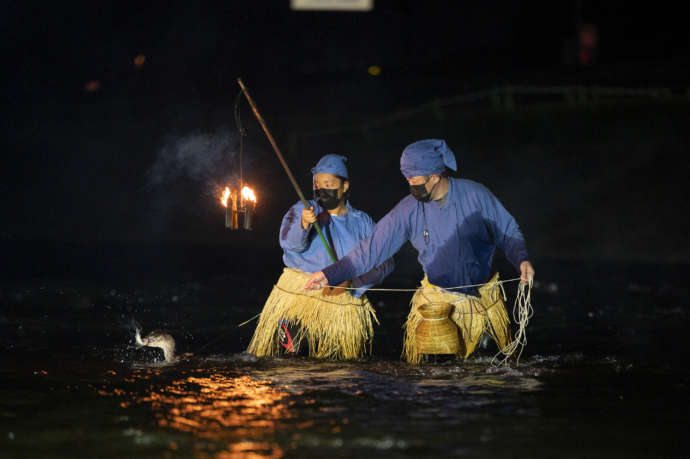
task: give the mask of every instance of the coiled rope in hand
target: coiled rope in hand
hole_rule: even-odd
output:
[[[517,352],[516,364],[518,364],[522,353],[527,343],[526,328],[534,312],[531,302],[531,291],[533,284],[533,278],[530,277],[528,283],[520,283],[513,308],[513,319],[518,326],[518,329],[512,342],[507,346],[496,354],[492,359],[491,364],[495,366],[499,366],[507,363],[508,359]]]

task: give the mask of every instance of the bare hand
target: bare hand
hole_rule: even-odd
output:
[[[328,281],[323,272],[319,271],[311,275],[307,281],[304,288],[306,290],[316,290],[321,289],[328,285]]]
[[[303,229],[306,229],[312,224],[316,221],[316,217],[314,213],[314,207],[312,206],[308,209],[306,208],[302,211],[301,222]]]
[[[529,261],[524,261],[520,264],[521,278],[521,284],[528,284],[533,278],[535,274],[535,270]]]
[[[337,296],[350,291],[345,288],[349,288],[353,285],[350,280],[341,282],[337,287],[329,287],[327,286],[323,288],[322,295],[325,296]]]

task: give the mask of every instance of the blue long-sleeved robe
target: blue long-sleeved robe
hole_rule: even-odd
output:
[[[373,234],[337,262],[322,270],[330,284],[336,284],[365,272],[396,253],[408,239],[418,252],[418,260],[431,283],[445,288],[485,283],[488,279],[495,249],[499,247],[518,271],[520,263],[528,259],[525,240],[515,220],[505,209],[495,196],[483,185],[469,180],[449,178],[449,189],[444,204],[440,206],[435,202],[423,203],[408,195],[377,223]],[[477,296],[476,287],[460,290]]]
[[[318,234],[314,228],[303,229],[301,223],[301,217],[304,206],[301,201],[291,207],[282,220],[279,238],[280,244],[284,251],[283,260],[286,266],[299,269],[309,273],[320,271],[332,262]],[[372,234],[375,224],[367,214],[354,208],[347,202],[347,213],[338,216],[328,214],[315,201],[309,201],[309,206],[314,206],[314,210],[318,217],[318,222],[324,235],[328,239],[329,233],[337,257],[344,255],[356,246],[359,242]],[[394,262],[392,258],[388,257],[365,271],[360,275],[351,277],[343,280],[351,280],[356,290],[350,291],[354,297],[359,297],[369,288],[383,280],[394,269]]]

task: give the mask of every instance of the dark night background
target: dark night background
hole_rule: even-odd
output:
[[[2,88],[4,159],[0,197],[2,216],[0,234],[7,258],[5,276],[37,276],[76,273],[107,276],[115,272],[216,271],[259,258],[280,265],[277,232],[283,212],[298,198],[244,99],[239,110],[247,130],[244,175],[256,189],[260,200],[253,232],[226,232],[216,188],[237,177],[239,140],[233,116],[239,77],[243,78],[305,192],[310,195],[310,168],[321,155],[332,151],[350,156],[354,204],[379,220],[407,191],[397,166],[401,149],[415,139],[444,137],[458,157],[462,176],[480,181],[494,191],[522,226],[536,265],[547,258],[686,263],[690,261],[686,239],[690,54],[685,19],[670,3],[590,2],[481,2],[454,4],[412,1],[376,1],[372,12],[348,13],[291,11],[288,2],[224,2],[145,4],[70,2],[66,4],[6,3],[2,20],[6,81]],[[571,104],[561,97],[516,97],[512,110],[497,108],[487,99],[471,104],[451,102],[454,96],[509,86],[662,89],[660,96],[604,97]],[[579,23],[596,25],[599,40],[590,65],[579,64],[574,39]],[[250,247],[261,256],[236,255]],[[369,66],[381,67],[378,76],[368,73]],[[146,57],[142,66],[133,63],[137,55]]]

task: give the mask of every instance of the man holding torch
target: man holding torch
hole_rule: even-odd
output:
[[[412,143],[404,149],[401,159],[401,170],[410,187],[410,195],[401,200],[392,210],[379,221],[372,234],[337,262],[313,274],[305,284],[305,291],[322,288],[327,285],[334,285],[368,271],[396,253],[406,241],[410,241],[419,253],[418,259],[426,274],[412,300],[412,307],[405,325],[405,339],[403,355],[410,363],[418,363],[422,356],[417,346],[415,332],[422,319],[418,307],[431,302],[445,302],[454,305],[450,317],[458,327],[462,344],[457,352],[457,357],[467,357],[472,353],[484,332],[488,332],[498,344],[500,350],[508,349],[511,344],[508,316],[500,294],[497,273],[490,281],[489,277],[495,248],[500,248],[514,267],[520,272],[522,283],[531,282],[535,272],[529,259],[524,238],[515,220],[487,188],[473,181],[447,177],[446,169],[457,170],[455,156],[444,140],[428,139]],[[455,289],[461,286],[471,286],[463,289]]]
[[[265,304],[248,350],[258,356],[278,355],[282,353],[296,353],[306,342],[310,357],[336,359],[354,359],[363,357],[371,346],[375,313],[364,293],[366,289],[382,281],[394,268],[393,258],[388,257],[357,276],[342,280],[338,288],[327,288],[306,292],[302,289],[310,274],[326,267],[336,258],[347,253],[361,241],[372,234],[375,224],[367,214],[352,207],[349,202],[350,183],[345,156],[329,154],[321,158],[312,170],[314,197],[307,209],[301,200],[291,207],[283,219],[278,240],[284,252],[283,259],[286,267]],[[322,229],[322,234],[316,234],[315,227]],[[327,240],[328,248],[323,244]]]

